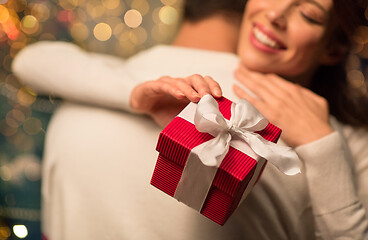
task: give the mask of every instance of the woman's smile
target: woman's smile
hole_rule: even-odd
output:
[[[262,51],[272,53],[276,53],[286,49],[286,46],[275,36],[269,31],[266,30],[261,24],[255,23],[253,27],[252,31],[250,35],[250,40],[253,46],[258,49]]]

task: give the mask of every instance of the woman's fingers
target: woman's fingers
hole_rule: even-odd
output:
[[[221,97],[222,95],[222,91],[220,86],[213,78],[209,76],[205,76],[204,79],[206,81],[210,88],[212,95],[216,97]]]
[[[186,97],[188,99],[193,102],[195,102],[199,101],[200,97],[198,93],[185,79],[179,78],[163,77],[157,82],[159,90],[159,91],[162,90],[161,94],[167,94],[171,95],[179,100],[180,100]],[[160,90],[160,86],[161,84],[161,88]]]
[[[165,94],[169,94],[178,99],[188,98],[191,102],[199,102],[200,98],[207,94],[210,94],[216,97],[222,97],[222,92],[221,88],[217,82],[212,78],[208,76],[203,77],[200,75],[196,74],[185,78],[174,78],[165,76],[165,77],[160,78],[157,84],[159,84],[155,89],[155,91]]]
[[[269,101],[274,102],[279,101],[282,99],[281,98],[278,91],[277,92],[277,88],[267,85],[268,80],[267,79],[263,74],[256,74],[243,71],[235,71],[235,76],[239,82],[264,101]]]

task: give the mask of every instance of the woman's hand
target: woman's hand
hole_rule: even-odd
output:
[[[329,115],[328,106],[326,99],[299,85],[290,82],[274,74],[267,74],[251,71],[240,64],[235,74],[238,81],[256,94],[259,98],[253,97],[243,90],[238,86],[234,85],[234,89],[235,93],[238,97],[247,99],[272,123],[279,127],[283,130],[281,137],[289,146],[296,147],[319,139],[333,132],[333,130],[328,122]]]
[[[133,89],[130,98],[130,105],[134,111],[150,115],[160,126],[165,126],[190,102],[198,102],[200,98],[207,94],[211,94],[215,97],[222,97],[222,92],[218,83],[208,76],[203,77],[200,75],[193,75],[186,78],[174,78],[166,76],[162,77],[157,80],[144,82]]]

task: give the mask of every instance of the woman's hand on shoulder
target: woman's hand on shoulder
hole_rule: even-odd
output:
[[[240,98],[244,98],[251,102],[269,121],[284,130],[281,137],[290,147],[295,147],[315,141],[333,132],[333,130],[328,122],[329,118],[329,109],[327,100],[308,89],[296,84],[290,82],[274,74],[265,74],[249,70],[240,64],[235,74],[238,81],[258,96],[258,98],[250,95],[238,86],[234,85],[235,94]]]
[[[160,126],[165,126],[190,102],[198,102],[200,98],[207,94],[210,94],[216,97],[222,97],[222,92],[218,83],[209,76],[203,76],[196,74],[185,78],[176,78],[165,76],[153,81],[147,81],[135,87],[132,92],[130,98],[130,105],[134,111],[150,115]]]

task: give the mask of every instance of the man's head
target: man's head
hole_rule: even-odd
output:
[[[243,14],[246,3],[246,0],[207,0],[203,1],[197,0],[185,0],[184,7],[184,20],[194,22],[196,22],[215,15],[222,15],[226,17],[233,18],[236,16],[240,18]]]

